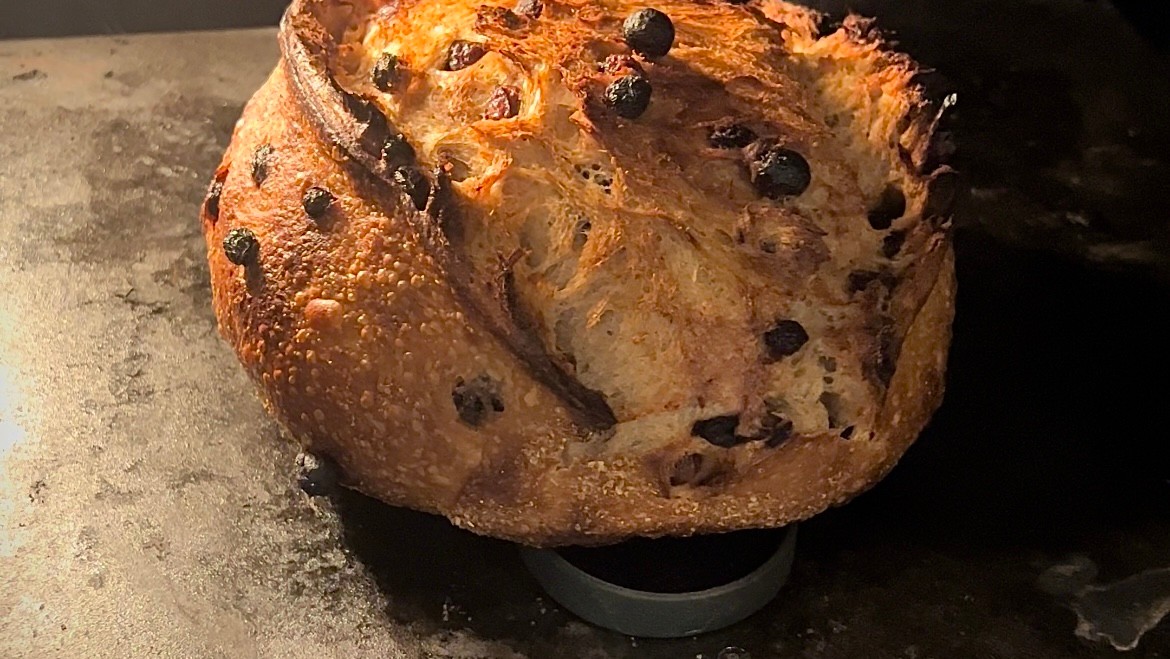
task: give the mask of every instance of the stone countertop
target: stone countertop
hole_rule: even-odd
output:
[[[1083,637],[1105,630],[1121,645],[1170,606],[1161,572],[1170,562],[1170,469],[1164,420],[1168,350],[1170,292],[1145,268],[1087,268],[1075,250],[1038,250],[1050,210],[1053,188],[1031,185],[1050,169],[1029,170],[1012,148],[1019,131],[982,132],[986,115],[964,134],[995,142],[974,149],[976,193],[959,212],[960,299],[947,402],[926,434],[887,480],[852,504],[804,523],[791,583],[770,607],[731,629],[692,639],[647,642],[593,629],[554,606],[525,573],[512,546],[459,531],[437,518],[389,508],[357,494],[310,500],[292,482],[295,449],[263,412],[251,385],[215,332],[196,208],[244,102],[276,62],[274,31],[251,31],[0,43],[0,586],[0,657],[609,658],[713,658],[724,646],[740,646],[759,658],[1112,657],[1110,644],[1074,635],[1081,610]],[[1083,106],[1084,93],[1052,97],[1040,86],[1034,99],[1093,126],[1100,104]],[[1170,623],[1149,631],[1129,657],[1170,658]],[[1159,230],[1148,226],[1124,235],[1090,219],[1090,228],[1106,244],[1155,243]],[[1109,16],[1093,18],[1099,32],[1116,31],[1118,67],[1140,50]],[[946,54],[946,31],[904,36],[913,53]],[[1116,92],[1134,116],[1153,116],[1145,101],[1163,92],[1128,89]],[[1027,240],[984,227],[992,217],[1030,222]],[[1096,181],[1092,163],[1070,156],[1051,169]],[[1125,186],[1115,189],[1133,213],[1146,208]],[[1025,85],[1035,73],[1026,62],[1010,84]],[[950,58],[961,79],[977,59]],[[990,168],[999,152],[1011,167]],[[1050,140],[1072,139],[1053,127]],[[1128,614],[1113,602],[1137,603]]]

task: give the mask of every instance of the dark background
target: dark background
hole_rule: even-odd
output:
[[[9,38],[106,33],[207,29],[271,25],[277,22],[288,0],[1,0],[0,5],[0,38]],[[1165,51],[1168,44],[1166,25],[1170,23],[1170,3],[1163,0],[1112,0],[1113,4],[1133,23],[1136,29]],[[939,3],[952,2],[967,2],[971,0],[934,0]],[[1066,0],[1071,3],[1096,2],[1100,0]],[[808,4],[817,5],[816,1],[804,0]]]

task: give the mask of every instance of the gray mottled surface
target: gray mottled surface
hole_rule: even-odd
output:
[[[804,525],[792,584],[770,608],[730,630],[695,639],[648,643],[590,629],[543,600],[509,545],[456,531],[441,520],[384,507],[357,495],[312,501],[295,489],[290,476],[295,451],[265,417],[249,383],[215,333],[195,209],[245,99],[262,81],[276,57],[273,31],[0,43],[0,657],[453,657],[712,658],[725,645],[739,645],[759,657],[1109,657],[1113,650],[1075,637],[1075,603],[1037,585],[1044,572],[1076,553],[1107,583],[1170,564],[1170,472],[1163,425],[1151,411],[1165,408],[1166,385],[1134,383],[1170,367],[1164,344],[1170,324],[1148,310],[1170,305],[1170,294],[1144,276],[1100,272],[1001,242],[1002,232],[977,230],[960,234],[960,304],[947,403],[931,429],[888,481],[855,503]],[[983,171],[983,186],[1011,191],[982,198],[965,213],[1028,213],[1046,203],[1007,177]],[[1148,632],[1131,657],[1170,657],[1170,631],[1163,625]],[[1008,149],[1006,141],[984,145],[981,154]]]

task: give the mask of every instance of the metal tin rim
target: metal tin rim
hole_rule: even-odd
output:
[[[563,607],[592,624],[632,636],[655,638],[679,638],[717,630],[743,620],[770,602],[787,580],[794,556],[796,527],[790,526],[775,553],[757,569],[738,580],[709,589],[683,593],[660,593],[630,589],[600,579],[577,568],[552,549],[521,548],[521,556],[529,571],[548,594]]]

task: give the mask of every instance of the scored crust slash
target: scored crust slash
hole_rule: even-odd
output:
[[[281,25],[281,62],[244,111],[202,212],[218,324],[275,414],[307,449],[336,460],[342,483],[393,504],[439,513],[474,531],[537,546],[611,543],[633,536],[687,535],[789,524],[846,501],[879,480],[905,451],[940,403],[955,293],[949,218],[957,186],[931,143],[945,103],[924,96],[913,61],[889,49],[871,21],[854,16],[822,34],[817,12],[782,2],[594,1],[482,2],[294,0]]]

